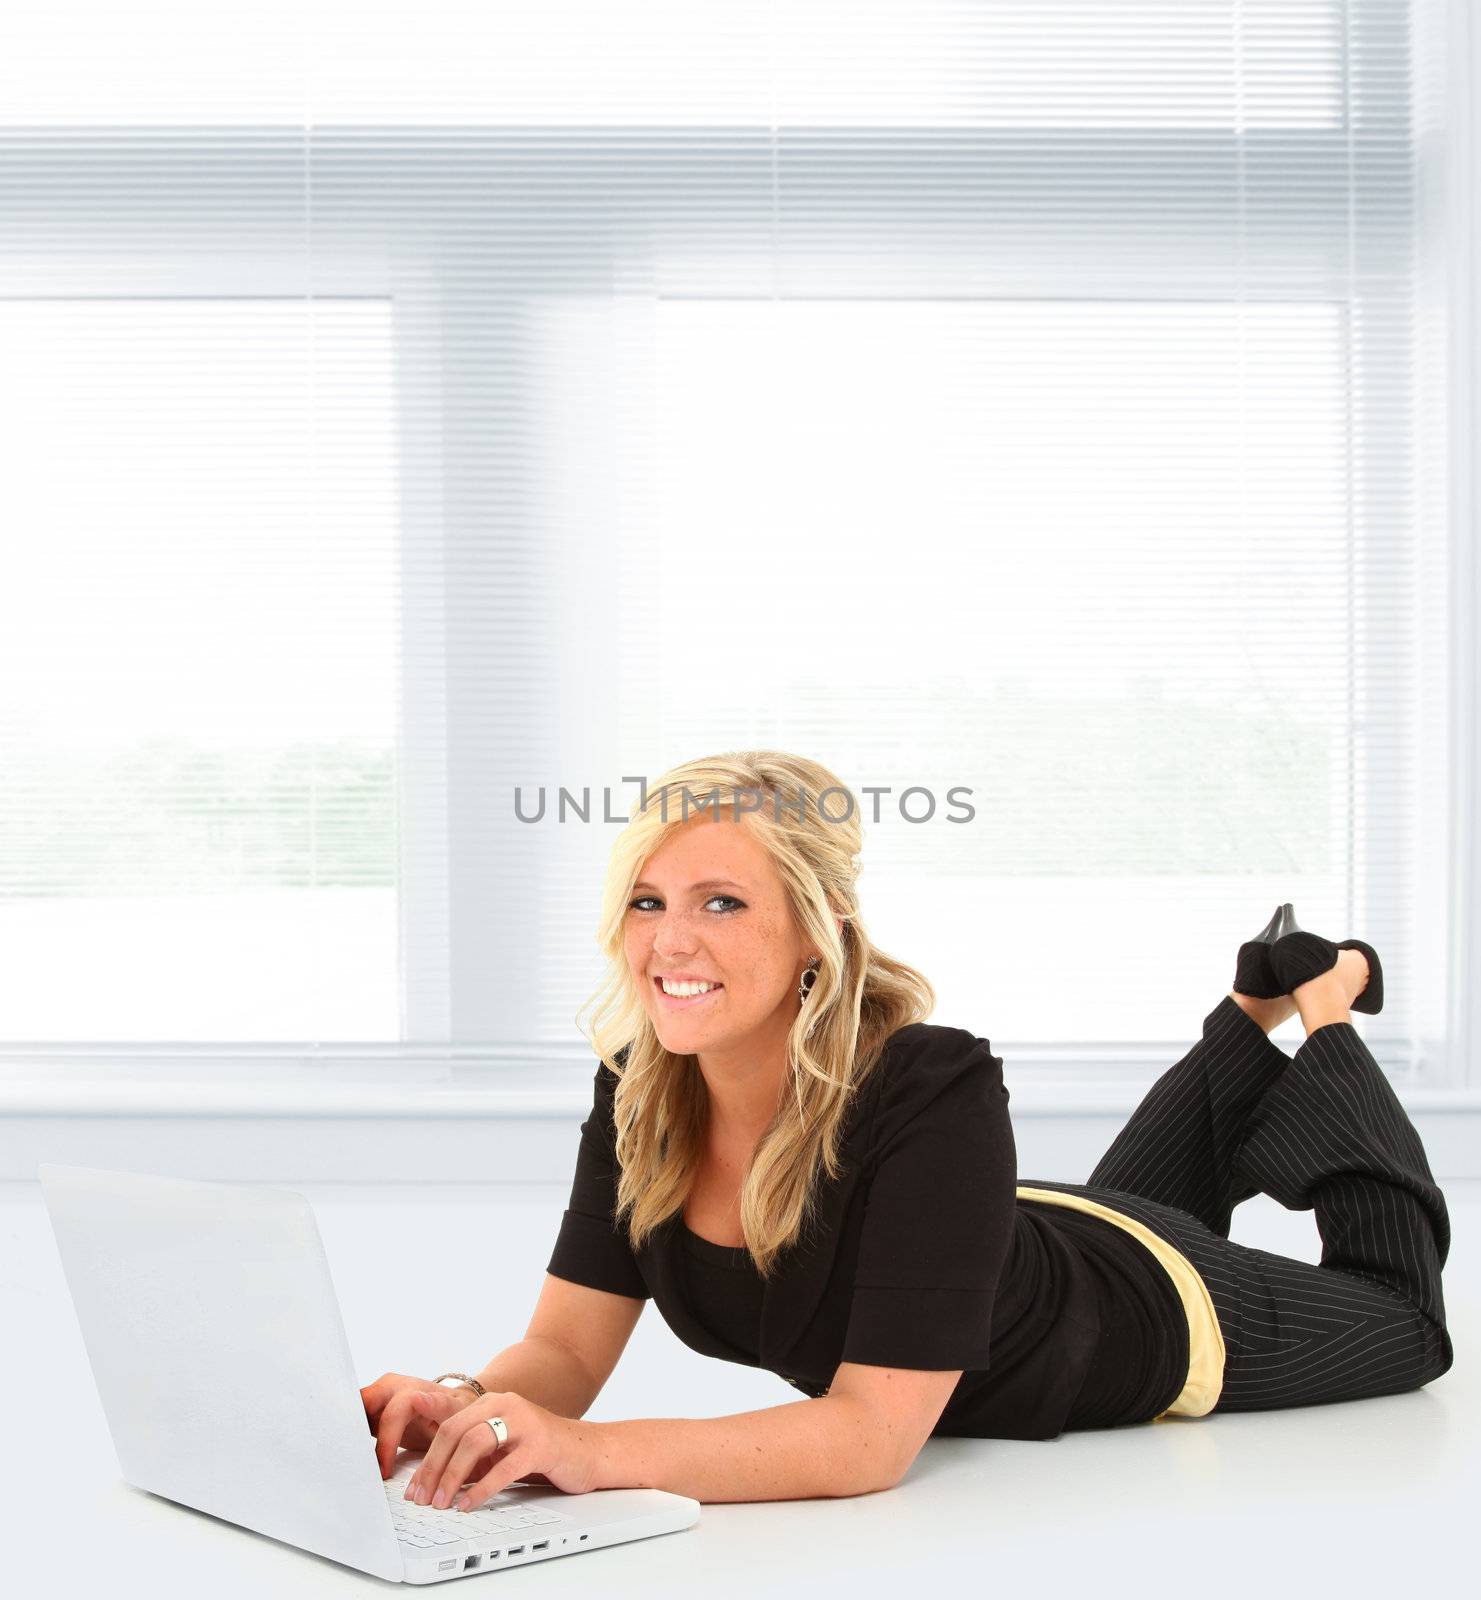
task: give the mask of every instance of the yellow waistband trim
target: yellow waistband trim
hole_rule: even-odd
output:
[[[1018,1198],[1055,1204],[1096,1215],[1122,1228],[1143,1243],[1160,1262],[1173,1281],[1183,1305],[1189,1329],[1189,1371],[1185,1385],[1173,1404],[1153,1421],[1169,1415],[1201,1418],[1215,1407],[1222,1389],[1226,1351],[1216,1311],[1204,1281],[1187,1257],[1141,1223],[1091,1199],[1079,1195],[1018,1184]]]

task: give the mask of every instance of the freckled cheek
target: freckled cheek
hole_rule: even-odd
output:
[[[777,981],[787,976],[783,925],[772,920],[753,924],[743,938],[733,938],[725,953],[728,969],[745,976],[747,988],[764,991],[771,989]]]
[[[629,970],[634,979],[641,984],[646,984],[651,951],[651,938],[646,936],[630,923],[624,933],[624,949]]]

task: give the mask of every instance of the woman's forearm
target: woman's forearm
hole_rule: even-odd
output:
[[[526,1338],[500,1353],[476,1377],[485,1390],[516,1393],[561,1416],[580,1419],[595,1400],[599,1388],[574,1353],[555,1341],[542,1338]]]
[[[598,1434],[602,1461],[597,1488],[652,1487],[711,1503],[839,1497],[870,1493],[893,1485],[878,1432],[860,1409],[840,1396],[823,1396],[780,1406],[711,1419],[647,1419],[587,1424]]]

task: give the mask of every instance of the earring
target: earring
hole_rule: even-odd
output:
[[[799,1004],[805,1003],[816,981],[817,971],[821,964],[820,958],[814,956],[808,963],[799,980]],[[806,1126],[802,1105],[800,1082],[800,1070],[797,1061],[793,1059],[792,1066],[793,1070],[794,1088],[797,1098],[800,1122]],[[816,1025],[816,1019],[805,1029],[805,1037],[810,1037]]]
[[[814,957],[808,963],[799,981],[799,1003],[805,1003],[816,981],[817,971],[821,963],[819,957]]]

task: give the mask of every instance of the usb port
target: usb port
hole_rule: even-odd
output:
[[[523,1546],[518,1546],[516,1547],[510,1547],[507,1553],[511,1556],[524,1553],[525,1547]]]
[[[544,1550],[549,1548],[549,1539],[535,1544],[531,1546],[532,1551],[537,1551]]]

